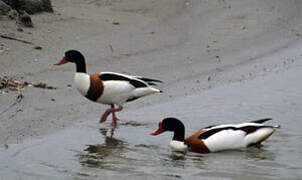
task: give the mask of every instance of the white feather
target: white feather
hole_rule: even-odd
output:
[[[121,105],[126,102],[126,101],[128,98],[133,96],[132,93],[135,88],[130,84],[126,81],[121,81],[114,80],[110,81],[105,81],[103,82],[104,86],[104,90],[102,96],[97,101],[106,104],[116,104]]]
[[[104,90],[102,96],[97,101],[106,104],[114,104],[121,105],[125,103],[128,99],[135,98],[143,97],[144,96],[158,92],[160,92],[159,90],[149,86],[142,88],[136,88],[127,81],[111,80],[113,81],[105,81],[103,82],[104,86]]]
[[[251,144],[257,143],[264,138],[270,136],[273,132],[274,134],[275,129],[273,128],[269,128],[269,127],[267,128],[262,128],[258,130],[253,133],[247,135],[244,139],[245,146],[247,146]]]
[[[133,93],[134,97],[141,97],[146,96],[151,94],[160,92],[161,91],[157,89],[150,86],[146,86],[148,87],[140,88],[135,88],[137,89],[133,90],[132,95]]]
[[[136,80],[141,82],[147,85],[147,87],[144,87],[136,88],[127,81],[116,80],[104,81],[103,80],[104,86],[104,90],[102,96],[97,101],[105,104],[115,104],[120,105],[124,104],[127,100],[133,98],[137,98],[149,95],[161,91],[157,89],[150,86],[145,82],[130,75],[123,74],[114,72],[102,72],[102,75],[107,74],[112,74],[122,76],[126,78]]]
[[[170,144],[172,151],[182,152],[186,152],[188,148],[188,146],[181,141],[172,140],[170,143]]]
[[[235,131],[230,129],[226,130],[224,130],[217,133],[204,140],[205,145],[206,145],[211,152],[215,152],[223,150],[232,149],[236,149],[244,147],[243,140],[246,134],[244,131],[240,131],[240,130]]]
[[[76,87],[81,94],[85,96],[87,93],[89,89],[90,85],[90,76],[88,74],[84,73],[77,73],[79,72],[75,73],[74,82]]]

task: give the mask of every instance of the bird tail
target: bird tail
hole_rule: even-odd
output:
[[[257,123],[262,124],[266,122],[267,121],[272,120],[272,118],[265,118],[263,119],[256,120],[254,121],[250,121],[253,123]]]
[[[155,83],[164,83],[160,80],[154,79],[142,77],[135,77],[137,78],[143,81],[144,81],[149,85],[158,85]]]

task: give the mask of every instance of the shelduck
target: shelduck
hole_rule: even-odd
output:
[[[65,56],[55,65],[61,65],[65,64],[69,62],[76,64],[76,71],[74,81],[76,87],[80,93],[91,101],[104,104],[111,105],[111,108],[107,109],[100,118],[100,122],[106,121],[108,115],[112,114],[112,124],[116,125],[119,119],[116,117],[115,112],[121,111],[124,103],[135,100],[141,97],[156,93],[162,92],[162,91],[151,86],[163,81],[154,79],[146,78],[138,76],[133,76],[119,73],[111,72],[100,72],[88,75],[86,71],[86,66],[85,59],[81,52],[74,50],[70,50],[65,52]],[[116,108],[113,106],[115,105],[119,106]]]
[[[205,153],[216,152],[226,150],[240,149],[260,144],[274,133],[276,128],[278,128],[281,126],[272,126],[264,125],[265,122],[272,119],[268,118],[244,123],[236,124],[229,124],[209,126],[199,130],[197,132],[185,139],[185,128],[183,123],[179,120],[175,118],[172,117],[164,119],[158,123],[158,129],[150,134],[156,136],[166,131],[170,131],[174,132],[173,138],[170,144],[172,151],[186,152],[188,149],[195,152]]]

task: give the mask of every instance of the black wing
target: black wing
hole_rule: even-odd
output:
[[[115,80],[126,81],[131,81],[131,79],[127,77],[121,75],[115,74],[105,73],[103,74],[102,74],[98,77],[103,81]]]
[[[145,83],[138,80],[133,79],[133,80],[130,81],[131,86],[132,85],[136,88],[147,87],[147,85]]]
[[[162,83],[162,81],[156,79],[152,79],[143,77],[136,77],[136,78],[141,80],[144,81],[150,85],[156,85],[156,83]]]
[[[224,127],[222,128],[215,128],[207,131],[201,134],[200,134],[198,138],[201,139],[206,139],[220,131],[231,129],[236,130],[236,128],[234,127]]]
[[[213,127],[218,126],[217,124],[213,124],[215,125],[210,125],[203,128],[201,129],[209,129]]]
[[[250,122],[262,124],[266,122],[267,121],[272,120],[272,118],[264,118],[266,119],[262,119],[253,121]]]

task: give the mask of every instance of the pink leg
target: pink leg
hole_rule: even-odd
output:
[[[103,114],[100,119],[100,123],[105,122],[107,118],[109,114],[110,115],[111,112],[113,117],[113,122],[112,122],[115,126],[117,123],[118,118],[115,116],[115,112],[120,111],[124,108],[121,106],[117,107],[119,108],[114,108],[114,106],[112,103],[111,108],[107,109]]]
[[[120,120],[116,117],[115,112],[121,111],[123,108],[122,106],[117,107],[119,108],[114,108],[114,105],[112,105],[112,107],[114,110],[112,113],[112,123],[110,124],[115,125],[117,125],[117,121]]]
[[[103,114],[101,117],[99,122],[101,123],[106,121],[108,116],[112,111],[111,109],[107,109]]]

